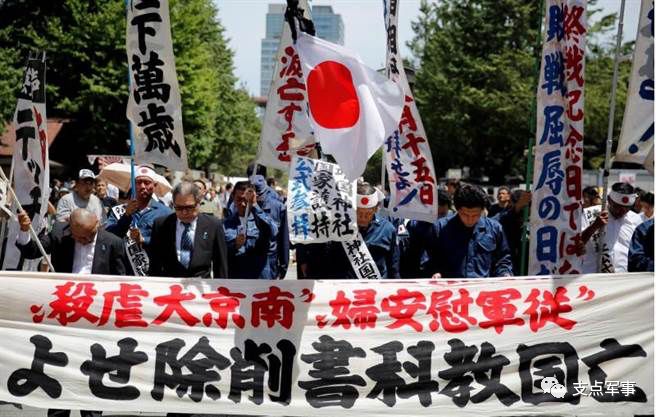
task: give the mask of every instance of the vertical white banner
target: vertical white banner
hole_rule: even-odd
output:
[[[642,0],[638,30],[635,46],[632,70],[622,128],[616,155],[615,161],[637,163],[652,167],[654,140],[654,0]]]
[[[387,35],[386,68],[387,76],[402,87],[405,95],[404,107],[398,130],[385,140],[384,153],[390,191],[390,200],[388,204],[388,211],[391,216],[433,222],[437,217],[437,199],[436,176],[431,152],[421,117],[408,82],[398,44],[397,29],[400,0],[384,0],[384,16]]]
[[[304,156],[311,156],[315,148],[315,141],[307,114],[307,104],[306,89],[299,58],[291,36],[291,31],[288,23],[284,22],[273,75],[262,126],[257,162],[261,164],[273,168],[285,170],[289,168],[293,155]],[[299,0],[299,8],[303,10],[304,17],[311,19],[307,0]]]
[[[537,121],[530,229],[529,275],[564,274],[578,273],[581,269],[581,260],[577,253],[577,245],[580,239],[582,207],[581,203],[584,112],[584,91],[586,19],[586,0],[548,0],[546,4],[540,79],[537,91]]]
[[[138,163],[153,163],[165,166],[173,170],[184,171],[188,168],[186,147],[183,134],[181,100],[176,74],[171,35],[168,0],[130,0],[128,4],[126,36],[126,44],[131,81],[131,87],[126,116],[131,121],[135,134],[135,158]]]
[[[40,56],[28,59],[19,93],[14,119],[16,138],[13,151],[14,183],[14,189],[18,200],[32,220],[32,225],[36,233],[40,233],[46,226],[46,217],[50,190],[49,185],[49,162],[46,108],[46,63],[44,54],[39,54]],[[14,219],[9,221],[6,246],[4,255],[3,270],[21,268],[21,260],[20,253],[15,245],[18,232],[18,225]]]

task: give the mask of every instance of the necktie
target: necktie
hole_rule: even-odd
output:
[[[191,258],[191,254],[193,247],[192,241],[191,224],[183,223],[184,229],[181,236],[180,247],[180,263],[186,268],[188,269]]]

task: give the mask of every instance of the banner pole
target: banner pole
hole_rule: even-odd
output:
[[[29,232],[32,239],[45,259],[48,265],[51,272],[56,272],[52,264],[35,231],[31,223],[29,226]],[[9,183],[7,178],[2,167],[0,167],[0,174],[3,180],[7,182],[7,187],[20,212],[24,211],[22,206],[15,193],[11,184]]]
[[[607,210],[607,191],[611,166],[611,153],[613,142],[613,133],[616,98],[616,91],[618,79],[618,70],[621,44],[622,40],[625,0],[621,0],[618,27],[616,38],[615,54],[614,59],[609,111],[605,158],[603,174],[603,186],[601,206],[601,211]],[[597,263],[598,267],[598,272],[602,272],[602,257],[603,251],[599,251]],[[606,225],[600,229],[600,241],[604,242],[606,231]]]
[[[132,120],[128,119],[129,129],[131,164],[131,199],[135,199],[136,197],[135,165],[135,141],[134,132],[132,124]],[[128,75],[129,95],[132,94],[132,79],[130,71],[130,65],[128,61]],[[127,19],[127,15],[129,10],[130,0],[125,0],[126,12],[126,21]]]
[[[536,138],[537,108],[537,90],[540,77],[541,60],[543,39],[542,38],[542,30],[544,7],[544,0],[540,0],[537,22],[537,35],[535,47],[537,54],[534,64],[533,100],[532,102],[529,131],[534,133],[528,138],[525,191],[531,191],[531,186],[533,179],[534,159],[534,155],[533,151]],[[521,240],[521,248],[520,275],[524,276],[528,274],[528,243],[529,221],[529,211],[530,207],[528,204],[523,210],[523,220]]]

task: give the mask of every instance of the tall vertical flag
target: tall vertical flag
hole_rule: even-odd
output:
[[[546,4],[545,25],[546,29],[542,52],[541,74],[537,92],[537,121],[530,229],[529,275],[578,273],[581,268],[581,261],[577,254],[577,247],[581,234],[582,155],[583,147],[585,46],[586,24],[586,0],[547,0]]]
[[[640,13],[639,26],[635,45],[632,70],[622,128],[616,155],[615,161],[636,163],[645,165],[652,172],[654,146],[654,0],[642,0]]]
[[[291,34],[289,25],[284,23],[274,69],[261,131],[257,162],[262,165],[278,169],[288,170],[293,156],[311,156],[316,147],[314,138],[307,114],[307,106],[306,89],[299,58]],[[310,19],[310,12],[307,0],[299,0],[299,7],[303,12],[305,18]]]
[[[13,178],[16,196],[23,208],[30,216],[34,230],[38,235],[45,227],[49,193],[49,161],[46,108],[46,69],[45,54],[41,53],[28,59],[18,95],[18,100],[14,118],[16,141],[14,145],[12,164],[14,168]],[[4,256],[3,269],[16,269],[21,268],[21,256],[15,245],[18,232],[18,223],[14,220],[10,220],[8,230],[6,247]]]
[[[171,35],[168,0],[129,0],[127,16],[126,43],[128,59],[130,68],[131,88],[126,114],[135,132],[135,159],[137,163],[153,163],[166,166],[173,170],[183,171],[187,169],[187,153],[183,134],[181,100],[176,74]]]
[[[390,193],[389,211],[390,216],[434,222],[437,217],[437,192],[435,171],[431,152],[420,115],[408,82],[398,44],[397,29],[400,0],[384,0],[384,17],[387,36],[386,69],[387,76],[402,88],[405,96],[403,112],[397,129],[386,138],[384,148],[385,161],[388,174]]]
[[[385,139],[397,129],[403,108],[404,94],[399,86],[365,65],[354,53],[340,46],[300,32],[297,41],[297,50],[299,54],[306,87],[311,126],[324,151],[334,157],[349,180],[356,180],[364,171],[367,161],[383,144]]]

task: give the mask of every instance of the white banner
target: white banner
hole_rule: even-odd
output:
[[[259,164],[282,170],[288,170],[293,155],[304,156],[312,156],[315,146],[315,141],[307,114],[306,90],[299,57],[294,46],[289,25],[284,21],[270,89],[267,100],[267,104],[263,121],[257,160]],[[310,11],[307,0],[299,0],[299,8],[303,10],[305,18],[310,19]]]
[[[437,217],[437,199],[436,176],[431,152],[424,127],[406,75],[398,44],[397,28],[400,0],[384,0],[384,17],[387,33],[386,73],[389,78],[401,86],[405,95],[405,103],[398,130],[386,139],[384,149],[390,192],[390,200],[388,204],[388,213],[394,217],[434,222]]]
[[[654,402],[653,277],[650,273],[464,280],[386,280],[374,282],[357,280],[299,281],[172,279],[2,272],[0,300],[0,400],[44,408],[288,416],[511,416],[528,415],[629,416],[653,413]]]
[[[639,23],[634,52],[632,71],[627,97],[627,102],[624,115],[622,128],[617,151],[615,161],[630,162],[642,164],[652,170],[652,158],[654,143],[654,0],[642,0]]]
[[[318,243],[332,241],[350,241],[359,233],[356,222],[356,182],[349,181],[340,167],[333,163],[302,157],[294,155],[292,161],[288,185],[287,214],[290,239],[291,243]]]
[[[176,74],[171,35],[168,0],[129,0],[128,5],[126,39],[127,52],[130,69],[131,89],[127,109],[127,117],[132,123],[135,134],[135,160],[138,164],[153,163],[165,166],[173,170],[182,171],[187,170],[187,153],[183,133],[181,99]]]
[[[17,105],[14,117],[14,124],[16,131],[16,140],[13,151],[13,186],[17,197],[24,210],[30,215],[33,227],[36,233],[40,233],[46,225],[46,218],[50,189],[49,166],[49,144],[47,134],[46,95],[46,67],[45,54],[39,54],[40,56],[28,59],[18,97]],[[18,233],[18,222],[11,218],[8,222],[7,240],[4,255],[3,270],[18,269],[24,267],[19,251],[15,244]],[[17,212],[15,205],[13,211]]]
[[[581,260],[577,253],[577,247],[580,240],[582,208],[582,170],[584,114],[584,93],[586,18],[586,0],[550,0],[546,2],[541,72],[537,93],[537,123],[530,226],[529,274],[557,274],[578,273],[581,269]]]

